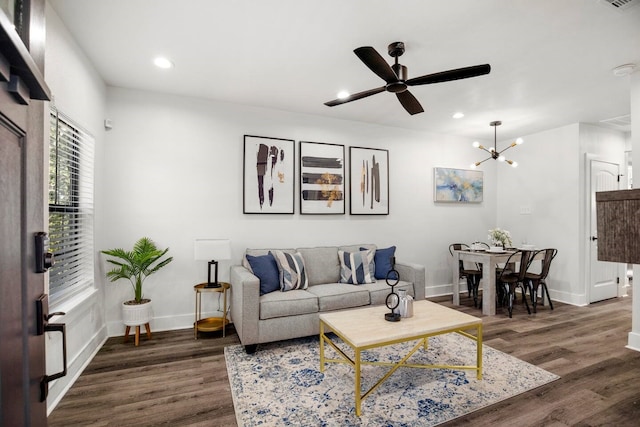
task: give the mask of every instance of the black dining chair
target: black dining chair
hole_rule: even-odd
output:
[[[503,300],[506,300],[509,316],[511,319],[513,310],[513,305],[516,299],[515,291],[520,288],[523,296],[523,300],[529,314],[531,313],[526,296],[526,292],[525,277],[531,256],[532,251],[526,250],[518,250],[511,254],[507,260],[504,267],[500,272],[497,278],[496,282],[501,289],[502,287]]]
[[[465,278],[467,282],[468,296],[473,298],[474,302],[474,307],[478,307],[478,293],[479,283],[482,276],[481,268],[477,265],[475,269],[471,268],[466,268],[463,261],[459,259],[459,265],[458,269],[459,273],[459,278]],[[454,250],[466,250],[470,249],[469,245],[462,243],[454,243],[449,246],[449,251],[452,257]]]
[[[553,310],[553,305],[549,295],[546,279],[548,275],[551,263],[556,256],[558,251],[554,247],[540,250],[534,252],[529,262],[524,278],[528,286],[533,307],[533,312],[537,313],[537,300],[538,288],[542,285],[542,302],[544,305],[544,299],[546,294],[550,309]],[[534,258],[540,253],[544,253],[544,255],[539,273],[531,271]]]

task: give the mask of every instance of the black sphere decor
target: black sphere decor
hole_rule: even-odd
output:
[[[395,259],[392,257],[391,262],[392,267],[389,271],[386,276],[386,281],[387,285],[391,287],[391,292],[387,295],[386,300],[386,306],[392,311],[389,313],[385,313],[385,320],[393,322],[397,322],[401,320],[400,312],[395,312],[393,311],[399,307],[400,299],[394,288],[399,282],[399,273],[394,269],[395,263]]]

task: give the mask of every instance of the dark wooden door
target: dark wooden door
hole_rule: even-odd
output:
[[[49,91],[42,77],[43,67],[43,42],[31,42],[30,34],[44,34],[44,4],[42,0],[25,0],[18,2],[11,2],[16,20],[7,19],[4,2],[0,11],[0,427],[25,426],[47,426],[46,403],[41,392],[41,383],[45,375],[45,335],[37,332],[36,300],[44,293],[45,274],[36,272],[35,251],[35,233],[46,230],[47,215],[44,191],[44,144],[45,138],[44,115],[45,107],[41,101],[49,98]]]
[[[2,348],[0,352],[0,373],[2,404],[2,421],[0,425],[25,425],[25,419],[22,390],[24,381],[23,374],[29,359],[25,354],[23,347],[23,292],[25,275],[22,267],[25,250],[22,240],[23,230],[23,201],[24,191],[23,184],[25,148],[24,135],[2,116],[0,122],[0,260],[0,341]]]

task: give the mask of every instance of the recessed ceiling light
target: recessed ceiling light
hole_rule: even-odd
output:
[[[337,93],[337,98],[340,99],[344,99],[350,96],[350,93],[348,91],[344,91],[344,90]]]
[[[459,119],[464,117],[464,114],[461,112],[455,112],[452,117],[455,119]]]
[[[166,69],[172,68],[174,66],[173,62],[168,59],[164,57],[157,57],[154,59],[154,63],[157,67],[161,68]]]

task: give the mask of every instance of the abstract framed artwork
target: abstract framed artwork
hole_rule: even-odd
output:
[[[300,214],[345,214],[345,209],[344,193],[345,189],[344,145],[300,141]]]
[[[389,215],[389,165],[388,150],[357,147],[350,147],[349,151],[350,157],[350,215]]]
[[[434,170],[434,202],[441,202],[466,203],[481,203],[483,200],[483,171],[469,170],[436,167]]]
[[[295,140],[245,135],[244,140],[243,196],[243,214],[294,214],[295,183]]]

